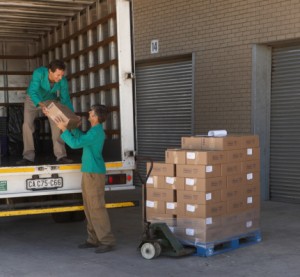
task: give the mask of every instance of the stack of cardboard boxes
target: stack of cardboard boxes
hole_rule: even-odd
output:
[[[224,240],[236,236],[259,230],[260,206],[260,153],[258,136],[252,135],[232,135],[223,137],[198,136],[194,137],[182,137],[182,149],[167,149],[165,162],[154,162],[151,174],[147,181],[146,206],[147,220],[151,222],[156,221],[166,222],[170,228],[180,239],[195,243],[204,243]],[[148,162],[147,169],[151,166]]]

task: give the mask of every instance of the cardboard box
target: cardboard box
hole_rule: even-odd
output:
[[[167,202],[169,201],[165,202],[165,210],[166,214],[175,215],[177,215],[177,202]]]
[[[202,136],[193,136],[189,137],[182,137],[181,140],[181,148],[184,149],[201,150],[202,148]]]
[[[148,215],[147,213],[147,221],[151,222],[152,223],[159,222],[163,222],[167,224],[169,226],[173,226],[175,223],[175,219],[173,215],[167,214],[161,214],[151,213]]]
[[[246,175],[244,174],[240,174],[238,175],[234,175],[228,176],[226,177],[226,181],[227,185],[226,185],[228,189],[234,189],[242,187],[245,187],[247,183],[246,180]]]
[[[253,209],[259,209],[260,207],[260,196],[258,195],[255,195],[251,196],[247,196],[245,197],[244,206],[246,210]]]
[[[164,188],[167,189],[180,190],[184,190],[184,178],[182,177],[169,177],[167,176],[162,178],[164,178]]]
[[[158,176],[149,176],[148,181],[147,179],[146,187],[149,188],[169,189],[176,190],[174,189],[179,189],[184,190],[184,178],[182,177],[178,177]]]
[[[260,160],[260,148],[248,148],[244,149],[245,156],[245,160]]]
[[[196,244],[194,245],[211,242],[218,241],[225,239],[226,237],[223,233],[223,231],[221,227],[212,228],[207,230],[190,226],[185,226],[187,227],[174,227],[174,233],[178,239],[182,240],[189,241],[189,243]]]
[[[221,137],[202,137],[202,146],[201,146],[203,150],[231,150],[240,149],[242,148],[241,144],[241,140],[240,137],[236,136],[228,135],[229,136]]]
[[[221,164],[221,176],[224,176],[237,175],[241,174],[241,163],[239,162],[237,163],[229,163]]]
[[[241,171],[242,173],[259,172],[260,170],[260,160],[251,160],[249,161],[241,162]]]
[[[146,199],[149,200],[169,201],[171,202],[175,201],[175,191],[173,190],[164,189],[148,188],[146,191]]]
[[[147,215],[154,214],[164,214],[166,213],[165,206],[165,202],[163,201],[153,200],[147,199],[145,205],[146,203],[146,211]]]
[[[219,216],[225,214],[226,214],[226,203],[224,202],[205,204],[207,205],[203,205],[188,203],[179,203],[179,201],[177,205],[178,211],[178,216],[181,217],[183,216],[187,218],[205,218]]]
[[[260,184],[260,172],[251,172],[247,173],[244,173],[246,180],[246,186],[250,185],[259,184]]]
[[[221,191],[219,190],[209,192],[193,191],[182,191],[178,190],[177,193],[177,202],[180,203],[198,204],[202,205],[210,203],[215,203],[220,202],[221,196]]]
[[[226,152],[224,151],[195,151],[187,150],[186,153],[186,164],[193,165],[200,165],[198,164],[207,165],[212,165],[216,164],[225,163],[227,160]]]
[[[80,121],[80,118],[72,111],[66,106],[56,101],[46,101],[45,103],[47,107],[48,111],[48,115],[54,122],[56,118],[60,118],[63,122],[67,124],[67,128],[69,129],[73,129],[77,128]]]
[[[156,176],[169,176],[171,177],[176,176],[175,173],[175,164],[169,164],[162,162],[153,162],[153,167],[151,173],[151,175]],[[147,172],[149,172],[151,164],[150,162],[147,162]]]
[[[181,149],[169,149],[165,151],[165,161],[166,163],[175,164],[186,164],[186,151]]]
[[[252,196],[255,195],[260,196],[260,185],[258,184],[255,184],[251,185],[245,186],[244,191],[244,195],[248,197],[248,196]]]
[[[227,202],[227,214],[229,214],[241,212],[245,210],[245,204],[246,204],[244,199],[240,198],[242,199],[236,199],[228,201]]]
[[[192,178],[203,178],[216,177],[221,176],[221,165],[219,164],[217,165],[177,165],[176,169],[177,175],[177,176],[181,177]]]
[[[241,135],[241,144],[242,148],[254,148],[259,147],[259,136],[257,135]]]
[[[232,163],[244,161],[246,160],[246,153],[245,149],[236,149],[238,150],[233,150],[225,151],[225,152],[227,156],[227,161],[228,163]]]
[[[221,201],[229,201],[243,199],[245,189],[242,187],[238,187],[240,188],[228,189],[222,189],[221,192]]]
[[[152,176],[150,175],[147,180],[146,183],[147,190],[149,188],[164,188],[164,176]]]
[[[204,192],[218,190],[226,188],[226,177],[214,177],[210,178],[185,178],[185,181],[184,190],[191,191],[202,191]]]
[[[191,227],[199,229],[205,230],[222,226],[222,216],[213,216],[215,217],[199,218],[195,218],[177,217],[176,223],[177,222],[177,227],[183,227],[183,228],[187,227]]]

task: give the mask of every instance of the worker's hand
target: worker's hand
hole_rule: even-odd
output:
[[[59,129],[63,131],[64,132],[67,128],[67,122],[64,122],[60,116],[57,116],[54,120],[54,121]]]
[[[45,103],[41,102],[40,101],[38,105],[43,109],[45,107],[46,107]]]
[[[81,117],[79,116],[77,116],[79,120],[78,125],[77,123],[77,127],[78,127],[82,124]]]

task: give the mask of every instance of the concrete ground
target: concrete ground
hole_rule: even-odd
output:
[[[116,250],[105,254],[95,254],[92,249],[78,249],[77,245],[85,240],[85,222],[80,222],[61,224],[54,223],[50,215],[40,215],[21,217],[0,218],[0,277],[24,276],[37,277],[58,276],[71,277],[82,276],[86,277],[93,276],[119,277],[124,276],[229,276],[300,276],[300,238],[299,234],[300,226],[299,216],[300,212],[300,205],[272,202],[262,202],[261,230],[263,239],[260,243],[217,255],[208,258],[193,256],[174,258],[160,256],[156,259],[148,260],[143,259],[137,250],[142,230],[141,207],[114,209],[109,210],[112,222],[112,226],[118,242]],[[141,198],[140,188],[134,191],[126,192],[109,192],[107,198],[109,202],[121,200],[135,200]]]

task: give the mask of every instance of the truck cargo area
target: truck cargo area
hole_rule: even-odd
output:
[[[81,117],[81,130],[84,132],[89,130],[88,112],[93,104],[105,104],[109,110],[109,115],[103,126],[107,136],[103,152],[107,170],[107,181],[106,190],[124,190],[133,188],[133,171],[135,167],[134,155],[134,121],[133,88],[133,66],[131,30],[131,1],[119,0],[58,0],[6,1],[0,0],[1,19],[0,42],[0,140],[1,147],[0,180],[0,210],[11,210],[27,208],[49,207],[57,204],[61,207],[70,204],[81,204],[81,177],[80,166],[82,150],[74,150],[67,147],[68,158],[74,161],[68,165],[57,164],[52,148],[51,130],[48,119],[41,113],[35,122],[34,140],[36,153],[35,163],[31,166],[17,166],[16,161],[22,158],[23,145],[22,132],[24,101],[33,70],[41,66],[46,66],[55,59],[63,60],[66,65],[65,75],[68,81],[70,97],[76,114]]]

